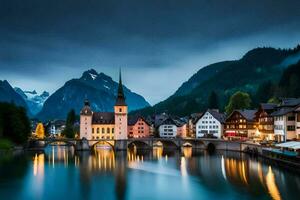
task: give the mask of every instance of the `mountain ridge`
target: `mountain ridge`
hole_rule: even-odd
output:
[[[90,69],[85,71],[80,78],[75,78],[68,81],[60,88],[56,91],[46,100],[42,110],[37,116],[38,118],[42,119],[65,118],[70,109],[75,109],[76,113],[78,114],[83,105],[83,103],[86,98],[89,99],[91,106],[94,111],[113,111],[113,107],[115,102],[117,91],[118,83],[114,81],[111,77],[103,73],[98,73],[95,69]],[[126,101],[128,105],[130,111],[146,107],[150,105],[142,96],[135,93],[123,85],[124,91],[126,97]]]

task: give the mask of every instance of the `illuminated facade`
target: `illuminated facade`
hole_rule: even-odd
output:
[[[120,72],[118,91],[116,102],[114,108],[114,112],[93,112],[89,103],[87,99],[80,113],[80,139],[85,138],[89,140],[102,139],[108,139],[123,140],[127,139],[127,116],[128,108],[126,104],[125,99],[121,77],[121,73]]]

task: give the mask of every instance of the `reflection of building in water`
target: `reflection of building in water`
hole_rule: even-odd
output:
[[[231,157],[226,157],[224,163],[225,167],[226,177],[230,183],[232,183],[238,186],[245,186],[251,191],[258,194],[264,194],[266,189],[271,197],[276,200],[280,200],[281,198],[280,192],[276,183],[275,176],[270,165],[268,168],[256,160],[254,160],[247,158],[241,158],[239,159]]]
[[[44,166],[45,158],[44,154],[38,154],[36,153],[33,159],[33,172],[34,176],[39,177],[37,178],[42,180],[44,176]]]
[[[117,199],[121,199],[119,200],[125,199],[126,195],[127,180],[126,175],[127,159],[126,152],[122,151],[116,153],[116,159],[115,178],[115,183],[116,181],[115,188],[117,196]]]
[[[33,189],[34,193],[38,200],[41,196],[42,195],[44,179],[45,171],[44,173],[45,167],[45,156],[42,152],[41,154],[36,153],[33,158],[33,172],[34,184]]]
[[[153,158],[158,160],[162,158],[163,152],[163,147],[153,147]]]
[[[53,145],[46,149],[45,154],[46,152],[46,159],[51,166],[55,167],[55,165],[59,163],[63,163],[65,167],[67,167],[69,163],[70,162],[71,162],[74,157],[75,151],[74,153],[74,148],[69,146],[64,146],[66,145],[61,146],[61,144],[57,144],[59,145]]]
[[[271,166],[269,166],[268,171],[266,177],[266,183],[269,193],[274,200],[281,200],[281,196],[278,188],[276,184],[275,176],[272,170]]]
[[[191,158],[192,156],[192,147],[183,147],[182,149],[182,153],[185,158]]]
[[[115,158],[114,151],[111,149],[106,149],[96,148],[93,156],[90,156],[89,162],[89,166],[90,166],[92,171],[112,171],[115,167]]]

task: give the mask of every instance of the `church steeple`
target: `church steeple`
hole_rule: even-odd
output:
[[[119,81],[118,90],[117,97],[115,105],[118,106],[126,106],[125,98],[123,90],[122,79],[121,75],[121,71],[120,69],[119,76]]]

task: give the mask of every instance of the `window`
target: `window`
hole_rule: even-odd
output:
[[[94,133],[94,128],[92,128],[92,133]]]
[[[287,126],[287,131],[295,131],[295,126]]]
[[[107,128],[107,133],[110,133],[110,128]]]
[[[288,121],[295,121],[295,116],[288,116]]]
[[[103,127],[102,129],[102,133],[105,133],[105,129]]]
[[[112,133],[114,133],[114,128],[112,128]]]
[[[97,133],[99,133],[99,128],[97,128]]]
[[[122,108],[119,108],[119,112],[122,112]]]

